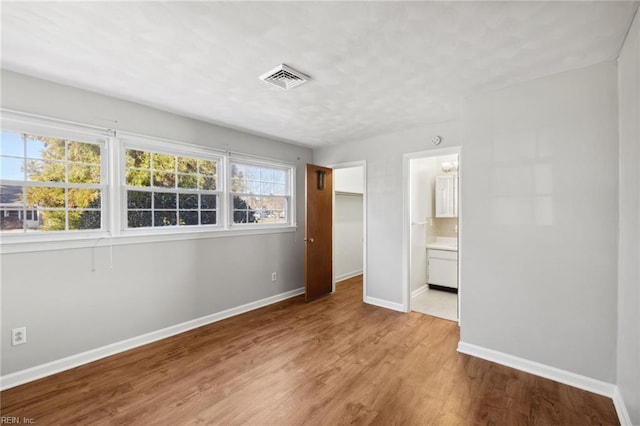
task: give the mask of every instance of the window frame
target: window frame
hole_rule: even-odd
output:
[[[230,155],[228,159],[227,176],[228,190],[226,194],[228,207],[227,210],[229,229],[251,229],[274,228],[295,226],[295,176],[296,166],[282,162],[244,155]],[[282,195],[243,193],[236,193],[231,190],[233,164],[283,170],[287,175],[285,180],[286,194]],[[233,201],[233,196],[257,196],[265,197],[285,198],[287,208],[286,221],[277,223],[235,223],[233,219],[234,210]]]
[[[46,251],[62,249],[95,248],[107,245],[135,244],[210,238],[296,232],[297,228],[296,221],[296,205],[297,201],[296,182],[297,163],[230,151],[195,143],[190,143],[101,127],[0,108],[0,130],[31,134],[74,141],[100,143],[101,167],[101,229],[4,233],[0,233],[0,254]],[[182,156],[217,160],[217,221],[216,225],[173,226],[123,229],[126,224],[126,182],[124,178],[126,168],[125,155],[126,149],[139,149]],[[229,186],[231,161],[267,167],[281,168],[288,171],[288,215],[286,223],[233,224],[232,194]],[[18,181],[17,185],[23,186],[33,181]],[[12,184],[13,180],[7,179],[2,184]]]
[[[95,128],[78,124],[8,112],[3,110],[0,128],[2,132],[20,133],[22,139],[23,134],[65,140],[65,149],[67,149],[66,141],[94,144],[100,146],[100,183],[88,184],[68,182],[68,165],[74,163],[66,158],[60,162],[65,165],[65,182],[55,182],[31,181],[26,178],[26,169],[22,180],[8,179],[1,179],[2,185],[13,186],[20,186],[23,190],[23,197],[26,193],[26,188],[33,187],[52,187],[65,189],[65,206],[60,208],[51,208],[50,211],[65,211],[65,229],[69,224],[68,212],[77,210],[69,207],[67,189],[96,189],[100,191],[101,205],[99,209],[92,209],[100,212],[100,229],[69,229],[50,231],[40,231],[0,232],[2,243],[27,242],[34,242],[65,239],[92,238],[104,237],[109,235],[109,226],[111,213],[109,188],[110,176],[108,132],[104,129]],[[29,158],[25,144],[23,157],[7,156],[9,158],[21,158],[25,163]],[[25,199],[25,207],[19,211],[24,213],[35,210],[28,207]]]
[[[118,189],[119,206],[117,215],[119,222],[117,228],[122,235],[130,235],[175,234],[197,232],[212,232],[224,230],[225,202],[224,198],[225,186],[225,165],[224,156],[214,150],[192,145],[129,134],[123,132],[121,136],[116,138],[118,147]],[[155,186],[143,187],[129,186],[126,182],[126,150],[146,151],[152,154],[161,154],[179,157],[186,157],[216,162],[216,190],[210,190],[170,188],[154,187]],[[178,225],[142,227],[128,227],[128,205],[127,194],[129,190],[148,192],[166,192],[180,194],[211,194],[217,196],[216,209],[216,224]],[[201,211],[200,207],[197,211]]]

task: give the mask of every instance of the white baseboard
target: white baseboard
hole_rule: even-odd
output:
[[[367,296],[364,298],[364,302],[373,305],[401,312],[405,312],[403,305],[399,303],[392,302],[385,300]]]
[[[288,299],[304,293],[304,288],[299,288],[229,309],[165,328],[91,350],[60,359],[37,366],[5,375],[0,378],[0,390],[4,390],[79,366],[128,350],[209,324],[250,311]]]
[[[632,426],[631,418],[625,404],[621,393],[618,386],[616,386],[613,397],[613,401],[619,420],[620,424],[623,426]]]
[[[411,292],[411,298],[413,298],[427,291],[429,287],[428,288],[428,284],[425,284],[416,289]]]
[[[588,377],[511,355],[460,341],[458,345],[458,352],[477,357],[523,371],[581,389],[611,398],[612,400],[621,425],[633,425],[618,386]]]
[[[363,270],[361,268],[360,270],[354,271],[344,274],[339,275],[335,277],[335,279],[336,283],[362,274],[363,272]]]
[[[565,384],[591,392],[608,397],[613,398],[616,387],[614,384],[605,382],[557,368],[518,357],[490,349],[460,341],[458,345],[458,352],[470,355],[510,367]]]

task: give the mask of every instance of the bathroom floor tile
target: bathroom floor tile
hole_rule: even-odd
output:
[[[457,321],[457,294],[439,290],[428,289],[428,290],[411,299],[411,310],[422,313],[453,321]]]

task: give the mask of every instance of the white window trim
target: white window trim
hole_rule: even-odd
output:
[[[57,231],[14,234],[0,234],[0,255],[6,254],[121,245],[201,239],[234,237],[295,232],[298,228],[296,221],[296,164],[273,159],[161,138],[120,131],[116,132],[110,129],[9,110],[0,109],[2,129],[41,133],[45,130],[47,136],[72,139],[75,134],[81,141],[97,137],[105,140],[102,153],[103,159],[103,202],[102,216],[104,230]],[[220,158],[223,176],[218,170],[218,180],[221,185],[217,208],[220,225],[144,228],[122,229],[123,215],[123,182],[119,171],[125,169],[121,163],[123,148],[129,141],[140,147],[146,145],[152,152],[162,145],[169,146],[171,151],[187,156],[201,153]],[[231,224],[230,193],[227,189],[231,159],[246,163],[289,169],[290,206],[288,223],[274,224]]]
[[[175,145],[166,141],[151,139],[125,133],[122,137],[117,138],[119,166],[113,174],[117,174],[119,192],[118,196],[120,205],[117,216],[119,220],[116,228],[119,235],[147,235],[156,234],[160,235],[177,233],[206,232],[226,229],[223,212],[226,207],[224,197],[226,181],[224,157],[218,151],[210,150],[197,146],[182,144]],[[126,166],[124,162],[125,154],[127,149],[178,156],[193,157],[217,162],[217,186],[216,191],[183,191],[173,188],[149,187],[134,187],[126,185]],[[216,213],[217,223],[213,225],[201,225],[131,228],[127,228],[127,215],[128,211],[127,200],[127,190],[138,190],[148,192],[159,192],[163,191],[181,193],[205,193],[217,196]]]
[[[276,168],[282,169],[288,171],[288,180],[286,183],[288,189],[288,195],[282,196],[274,196],[287,199],[289,208],[286,223],[263,224],[237,223],[233,223],[232,214],[232,208],[227,208],[227,218],[229,225],[229,229],[255,229],[276,228],[290,226],[296,226],[296,219],[295,199],[296,189],[295,185],[296,179],[296,166],[285,162],[280,162],[270,159],[262,159],[258,157],[240,154],[230,154],[226,159],[228,163],[226,169],[227,170],[226,179],[227,183],[231,182],[231,163],[235,161],[242,164]],[[240,195],[233,193],[230,189],[226,192],[228,205],[233,206],[233,195]],[[260,194],[260,196],[269,196]]]
[[[0,235],[0,245],[28,242],[45,243],[51,241],[71,239],[93,239],[108,236],[109,225],[111,213],[108,176],[110,167],[108,152],[108,130],[104,129],[30,115],[23,114],[12,111],[2,110],[1,125],[2,130],[18,132],[68,140],[99,144],[101,151],[101,184],[74,184],[66,182],[50,182],[5,180],[2,182],[10,185],[40,187],[48,187],[101,189],[101,229],[93,230],[73,230],[9,233]],[[68,211],[69,207],[65,206],[62,210]]]

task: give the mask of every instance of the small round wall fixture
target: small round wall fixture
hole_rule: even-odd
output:
[[[440,144],[442,142],[442,138],[439,136],[435,136],[431,139],[431,143],[436,146]]]

